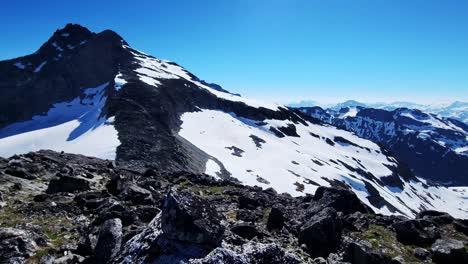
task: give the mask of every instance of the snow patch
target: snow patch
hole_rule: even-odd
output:
[[[48,61],[45,61],[43,62],[38,66],[35,68],[34,72],[37,73],[41,71],[41,70],[47,62]]]
[[[108,82],[95,88],[89,88],[84,91],[85,98],[78,97],[69,102],[65,102],[54,104],[52,108],[44,115],[34,116],[32,120],[16,123],[0,129],[0,156],[7,157],[17,154],[21,154],[42,149],[48,149],[92,156],[107,159],[115,159],[116,155],[116,149],[120,144],[117,131],[113,125],[115,117],[106,117],[102,115],[102,108],[106,103],[105,89],[108,85]]]
[[[13,65],[20,69],[24,70],[26,66],[21,62],[17,62]]]
[[[127,82],[124,78],[123,80],[123,76],[120,72],[115,76],[114,80],[115,86],[114,86],[117,91],[119,91]]]

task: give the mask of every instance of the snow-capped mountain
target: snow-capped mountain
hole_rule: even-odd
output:
[[[95,34],[80,26],[71,24],[58,31],[34,54],[6,61],[0,62],[0,156],[8,156],[44,148],[126,161],[150,163],[161,170],[172,171],[184,170],[208,174],[214,177],[235,179],[245,184],[275,189],[296,196],[314,192],[320,186],[345,186],[351,188],[359,198],[377,212],[412,216],[422,209],[442,209],[458,217],[467,218],[466,193],[463,188],[452,189],[431,185],[416,177],[386,150],[373,142],[359,137],[352,133],[318,121],[296,110],[280,105],[254,101],[227,92],[220,87],[203,81],[175,63],[159,59],[131,48],[119,35],[109,30]]]
[[[468,185],[468,126],[464,123],[453,119],[441,117],[434,114],[428,114],[416,109],[400,108],[390,111],[379,109],[367,108],[359,107],[347,107],[337,110],[329,109],[325,110],[319,107],[305,108],[299,108],[302,112],[328,123],[332,124],[352,132],[359,136],[381,144],[391,151],[399,160],[407,163],[417,176],[446,185]]]
[[[402,102],[380,103],[366,103],[360,102],[353,100],[348,100],[342,103],[334,104],[321,104],[315,101],[303,101],[296,103],[289,104],[289,106],[297,108],[302,107],[308,107],[319,106],[323,108],[329,108],[335,110],[339,110],[346,107],[364,107],[369,108],[382,109],[390,111],[400,108],[417,109],[427,113],[431,113],[450,118],[458,120],[468,124],[468,102],[463,102],[457,101],[449,103],[429,104],[422,104],[400,101]]]

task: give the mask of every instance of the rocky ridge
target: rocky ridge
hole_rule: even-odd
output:
[[[244,186],[228,180],[218,180],[206,175],[187,172],[163,172],[150,164],[111,161],[77,155],[45,151],[41,151],[0,160],[0,263],[256,263],[462,263],[467,261],[468,221],[454,218],[447,214],[434,211],[422,211],[414,219],[376,214],[345,187],[339,188],[319,187],[315,194],[298,197],[277,193],[272,189]]]

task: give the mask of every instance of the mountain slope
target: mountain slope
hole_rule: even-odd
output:
[[[392,152],[398,159],[407,163],[417,176],[446,185],[468,185],[468,125],[453,119],[440,117],[433,114],[427,114],[415,109],[400,108],[390,111],[378,109],[357,107],[347,107],[337,110],[329,109],[325,110],[318,107],[311,108],[300,108],[301,111],[323,121],[353,132],[359,136],[380,143]]]
[[[430,186],[413,175],[384,149],[351,133],[317,121],[300,112],[280,105],[257,102],[226,92],[218,86],[206,83],[175,63],[158,59],[133,49],[116,33],[108,30],[96,34],[76,25],[69,25],[58,31],[37,53],[17,59],[1,62],[0,67],[8,73],[1,76],[0,96],[3,113],[0,124],[0,155],[6,156],[46,148],[139,163],[151,164],[166,172],[185,171],[204,173],[223,179],[234,179],[250,185],[257,185],[265,188],[272,187],[281,192],[287,192],[295,196],[314,192],[320,186],[340,186],[352,189],[360,199],[377,212],[413,216],[423,208],[443,208],[457,217],[466,217],[467,211],[462,193],[438,186]],[[22,68],[17,63],[30,66]],[[24,111],[13,111],[23,107]]]

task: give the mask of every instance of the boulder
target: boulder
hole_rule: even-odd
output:
[[[241,209],[247,209],[252,210],[260,206],[260,202],[259,201],[253,194],[249,193],[241,193],[243,194],[239,195],[238,201],[240,210]]]
[[[325,208],[317,214],[311,217],[308,221],[304,223],[300,230],[299,237],[299,244],[305,244],[309,253],[315,257],[326,257],[330,253],[336,251],[341,239],[342,229],[343,231],[342,222],[337,213],[333,208]]]
[[[447,213],[435,211],[433,210],[425,210],[417,214],[416,218],[424,219],[429,221],[433,223],[437,226],[439,226],[453,223],[454,219],[454,218]]]
[[[355,212],[368,213],[373,211],[369,207],[362,203],[355,193],[350,190],[342,188],[334,188],[319,186],[316,191],[311,202],[311,205],[308,209],[308,215],[312,215],[316,213],[324,208],[330,207],[334,209],[338,212],[342,212],[345,214],[350,214]]]
[[[468,236],[468,219],[456,219],[453,224],[456,230],[463,233]]]
[[[154,204],[154,200],[152,195],[151,192],[134,184],[131,184],[125,188],[119,195],[121,197],[125,200],[130,200],[134,204],[141,205],[145,205]]]
[[[209,245],[218,245],[223,236],[225,229],[221,223],[223,219],[213,206],[209,202],[202,198],[187,192],[172,189],[167,195],[164,201],[161,213],[161,224],[163,232],[171,239],[186,242]]]
[[[397,240],[404,244],[409,244],[413,245],[422,246],[429,245],[436,241],[441,236],[437,229],[430,221],[419,219],[411,219],[413,220],[408,220],[397,222],[392,225],[396,232]]]
[[[366,264],[394,264],[396,262],[382,252],[378,250],[372,248],[372,246],[366,241],[359,242],[361,243],[356,242],[352,242],[347,245],[343,256],[343,260],[353,263]]]
[[[0,228],[0,263],[24,263],[26,259],[34,255],[39,247],[34,239],[37,235],[25,230],[14,228]]]
[[[267,224],[267,229],[271,231],[272,230],[281,230],[283,227],[287,219],[286,218],[286,210],[284,206],[280,204],[275,204],[271,209],[271,210],[268,217]]]
[[[413,255],[417,258],[424,261],[425,260],[429,260],[429,259],[431,255],[429,251],[423,248],[415,248],[413,251]]]
[[[50,181],[47,189],[46,192],[50,194],[54,193],[67,192],[71,193],[87,191],[91,189],[91,182],[88,180],[80,177],[64,176],[60,176],[59,178],[55,178]]]
[[[10,175],[16,177],[29,180],[33,180],[37,178],[37,177],[29,172],[24,168],[18,167],[20,168],[15,168],[15,167],[13,168],[9,168],[5,170],[5,173]]]
[[[198,264],[216,264],[220,263],[227,264],[256,264],[260,263],[277,264],[296,264],[303,263],[299,257],[287,252],[275,244],[269,244],[249,243],[244,246],[242,252],[235,252],[225,248],[219,247],[215,249],[202,259],[192,260],[191,263]]]
[[[101,225],[97,242],[95,249],[95,256],[96,260],[100,263],[104,263],[116,256],[119,252],[121,247],[122,239],[122,223],[120,219],[114,218],[106,221]]]
[[[458,240],[452,239],[438,239],[431,247],[431,251],[433,255],[432,260],[436,263],[468,263],[468,253],[463,242]]]

